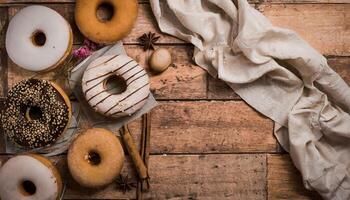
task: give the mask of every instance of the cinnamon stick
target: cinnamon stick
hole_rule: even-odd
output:
[[[148,171],[138,151],[134,141],[128,129],[127,125],[126,125],[122,127],[121,136],[128,152],[132,159],[139,176],[140,179],[143,180],[148,179]]]

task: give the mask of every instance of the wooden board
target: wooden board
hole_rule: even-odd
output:
[[[176,156],[158,155],[150,157],[150,174],[152,178],[151,186],[152,190],[148,193],[144,194],[145,199],[218,199],[222,200],[226,199],[245,200],[266,200],[266,156],[258,154],[257,155],[249,154],[236,154],[224,155],[180,155]]]
[[[267,173],[268,193],[268,199],[296,199],[300,200],[304,199],[312,200],[323,199],[315,192],[309,191],[304,188],[302,181],[301,176],[297,169],[294,167],[289,155],[286,154],[282,155],[268,155],[267,157],[268,175]]]
[[[207,76],[205,71],[197,66],[195,66],[191,60],[193,48],[189,46],[163,46],[169,49],[173,56],[174,64],[165,72],[160,75],[150,73],[151,77],[151,89],[157,99],[205,99],[207,96]],[[19,67],[8,58],[9,73],[8,71],[8,87],[11,88],[16,82],[34,76],[36,73],[25,70]],[[144,52],[140,46],[134,45],[125,45],[125,48],[128,55],[133,58],[146,68],[148,68],[148,61],[150,56],[150,52]],[[52,73],[45,77],[52,78]],[[79,46],[75,46],[76,49]]]
[[[328,55],[333,55],[350,56],[350,29],[348,28],[350,25],[350,4],[264,4],[266,3],[258,5],[258,10],[262,12],[275,25],[291,29],[295,31],[315,48],[323,54]]]
[[[248,106],[223,82],[213,78],[193,63],[192,58],[193,46],[176,38],[161,33],[154,20],[148,0],[140,0],[139,14],[137,22],[130,35],[123,40],[127,53],[147,69],[151,51],[144,52],[138,44],[137,38],[147,31],[157,32],[161,37],[156,46],[168,48],[173,55],[174,65],[161,75],[151,74],[151,89],[161,104],[151,112],[151,154],[150,159],[151,191],[143,195],[144,199],[320,199],[318,195],[304,189],[300,174],[293,166],[288,156],[283,154],[273,135],[273,126],[272,121],[262,116]],[[350,2],[346,0],[250,0],[249,2],[264,13],[274,24],[293,29],[318,50],[329,57],[328,64],[350,84],[350,38],[349,25]],[[12,17],[17,11],[30,3],[42,3],[56,10],[66,18],[73,27],[75,48],[82,44],[83,38],[74,22],[74,0],[0,0],[0,16],[0,96],[6,94],[7,88],[17,82],[34,74],[19,68],[8,59],[4,47],[4,35],[7,19]],[[65,199],[136,199],[136,189],[124,194],[113,184],[101,190],[92,190],[79,187],[71,178],[66,166],[65,155],[52,158],[69,184]],[[137,120],[129,126],[136,141],[140,141],[141,120]],[[131,175],[135,181],[135,170],[128,159],[122,173]],[[4,143],[0,141],[0,154],[4,154]],[[2,155],[0,160],[4,160],[8,156]]]
[[[284,4],[288,3],[293,4],[298,4],[296,3],[303,4],[307,3],[322,4],[328,3],[326,4],[342,4],[349,3],[349,1],[347,0],[261,0],[260,2],[278,3],[282,3]]]
[[[198,102],[169,102],[163,103],[152,111],[152,129],[151,152],[159,154],[166,153],[231,153],[254,152],[275,152],[277,147],[275,138],[273,136],[273,126],[272,121],[257,113],[243,102],[234,102],[236,101],[222,102],[214,101],[208,102],[200,101]]]
[[[203,99],[230,100],[238,100],[241,98],[231,90],[223,81],[213,78],[202,69],[194,64],[192,60],[192,55],[193,47],[187,45],[181,46],[171,46],[163,46],[169,49],[172,54],[174,63],[167,71],[159,75],[150,73],[151,79],[151,89],[157,100],[176,100]],[[4,80],[8,80],[8,87],[10,88],[17,82],[23,79],[33,76],[35,73],[27,71],[18,67],[9,59],[4,58],[8,63],[8,78],[4,75]],[[329,65],[348,83],[350,83],[350,57],[332,57],[328,59]],[[148,60],[150,56],[150,52],[144,52],[140,46],[134,45],[125,45],[125,48],[128,55],[133,58],[146,68],[148,68]]]

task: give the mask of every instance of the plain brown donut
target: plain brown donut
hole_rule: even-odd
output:
[[[91,40],[97,43],[108,44],[114,43],[120,40],[129,34],[136,20],[138,12],[138,4],[137,0],[77,0],[75,10],[75,20],[78,27],[82,34]],[[102,21],[98,19],[96,14],[98,7],[103,4],[107,4],[113,7],[113,15],[110,19],[106,21]]]
[[[67,157],[68,163],[68,167],[72,176],[80,185],[93,188],[102,187],[110,183],[120,174],[124,160],[124,151],[118,138],[111,132],[105,129],[99,128],[93,128],[78,136],[69,148]],[[98,162],[92,158],[92,153],[99,156]]]

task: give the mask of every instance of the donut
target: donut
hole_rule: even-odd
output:
[[[82,0],[77,0],[75,8],[75,21],[79,29],[84,36],[97,43],[108,44],[114,43],[120,40],[129,34],[136,20],[138,12],[138,0],[88,0],[90,1]],[[101,19],[104,17],[99,17],[100,10],[104,10],[109,11],[110,15],[107,19]]]
[[[107,56],[102,56],[93,61],[87,68],[83,75],[82,82],[82,89],[86,99],[90,106],[96,111],[102,115],[115,118],[130,115],[140,109],[145,103],[150,93],[149,77],[146,71],[133,59],[125,55],[111,55]]]
[[[71,51],[73,42],[72,37],[72,31],[69,24],[59,13],[47,7],[35,5],[26,7],[18,12],[11,20],[8,26],[6,37],[6,48],[8,55],[13,62],[24,69],[32,71],[40,71],[49,70],[54,68],[61,64],[70,53]]]
[[[61,136],[69,125],[72,112],[70,102],[67,96],[61,88],[53,82],[37,79],[27,79],[18,83],[11,88],[5,101],[5,106],[1,116],[1,121],[4,132],[14,143],[22,147],[29,148],[34,148],[43,147],[53,143]]]
[[[5,200],[14,200],[18,199],[35,200],[58,200],[62,192],[62,181],[59,173],[56,167],[46,158],[36,154],[28,154],[26,155],[20,155],[13,157],[6,162],[0,169],[0,199]]]
[[[120,173],[124,162],[124,152],[119,140],[113,133],[105,129],[99,128],[92,128],[78,136],[73,142],[69,148],[67,158],[69,170],[74,180],[83,186],[87,187],[96,188],[105,186],[112,182]]]

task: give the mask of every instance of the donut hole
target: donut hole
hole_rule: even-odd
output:
[[[27,120],[31,121],[40,119],[41,118],[42,118],[43,113],[40,107],[36,106],[30,106],[32,107],[28,107],[26,111],[26,116]]]
[[[36,188],[35,184],[32,181],[26,180],[22,182],[19,187],[20,190],[23,195],[28,196],[34,195],[36,192]]]
[[[88,162],[92,165],[97,165],[101,163],[101,159],[100,154],[95,151],[90,151],[88,154]]]
[[[41,31],[37,31],[33,33],[32,37],[32,41],[35,46],[43,46],[46,42],[46,37],[45,33],[44,33]]]
[[[114,75],[116,74],[110,76],[105,80],[104,85],[104,89],[113,94],[120,94],[126,91],[127,86],[126,82],[124,78],[118,75]]]
[[[97,8],[96,12],[96,16],[98,20],[104,23],[105,22],[110,21],[113,17],[115,12],[114,7],[111,3],[107,2],[102,2]]]

